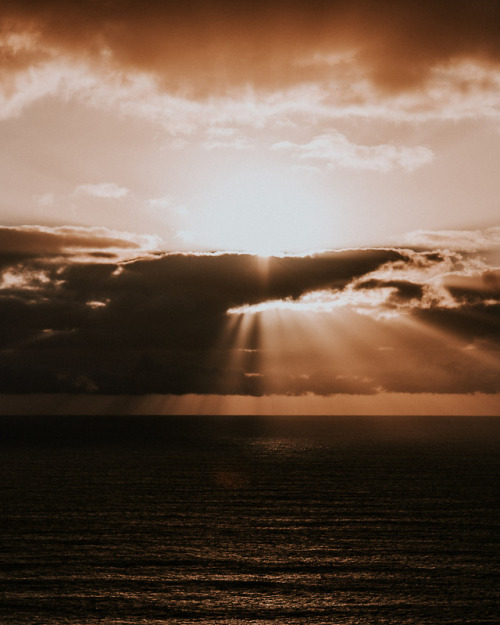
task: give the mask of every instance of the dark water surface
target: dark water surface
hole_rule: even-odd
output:
[[[0,621],[1,625],[120,624],[339,624],[498,624],[500,617],[499,482],[500,418],[410,418],[148,417],[0,417]]]

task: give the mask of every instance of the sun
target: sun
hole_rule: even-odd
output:
[[[260,168],[256,168],[249,170],[242,170],[216,185],[206,199],[200,221],[200,238],[208,248],[221,250],[242,251],[265,256],[282,253],[308,251],[320,247],[324,231],[317,200],[309,188],[287,172]]]

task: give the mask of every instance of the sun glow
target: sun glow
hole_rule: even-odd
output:
[[[325,227],[320,209],[320,203],[316,193],[305,184],[278,170],[266,171],[260,168],[250,170],[240,171],[217,184],[207,196],[200,224],[201,235],[209,248],[249,252],[263,256],[268,256],[288,252],[300,252],[321,248]]]

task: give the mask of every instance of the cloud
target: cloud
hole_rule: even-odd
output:
[[[222,149],[227,149],[227,148],[239,150],[246,150],[251,149],[254,147],[251,141],[247,137],[239,136],[231,139],[221,140],[222,139],[205,141],[202,145],[207,150]]]
[[[112,67],[104,60],[97,66],[90,66],[83,57],[72,60],[58,57],[27,68],[21,68],[7,77],[0,77],[0,120],[16,116],[39,99],[49,96],[76,100],[92,107],[130,117],[137,117],[158,124],[177,137],[176,142],[183,146],[182,135],[188,136],[198,130],[234,130],[234,126],[241,126],[240,137],[234,147],[242,148],[255,139],[255,129],[284,125],[306,127],[320,122],[324,124],[344,119],[368,119],[404,122],[428,122],[433,120],[500,119],[500,71],[491,66],[485,67],[469,62],[432,70],[425,85],[418,91],[391,94],[381,93],[357,71],[330,76],[315,82],[298,80],[288,85],[275,85],[273,89],[259,90],[250,84],[212,93],[202,99],[188,90],[178,91],[168,89],[151,74],[140,73],[137,69]],[[209,135],[206,145],[231,143],[230,135]]]
[[[99,63],[106,60],[118,67],[155,73],[167,85],[190,86],[205,93],[237,84],[256,84],[261,86],[310,81],[323,77],[346,58],[354,59],[371,81],[389,92],[413,87],[426,79],[431,68],[454,59],[473,58],[488,63],[498,63],[500,51],[497,34],[500,12],[496,3],[482,0],[472,3],[467,0],[446,0],[436,3],[429,0],[411,4],[390,0],[382,5],[374,0],[354,0],[348,3],[336,0],[326,3],[314,0],[305,5],[297,0],[234,3],[229,0],[219,0],[209,3],[202,0],[186,4],[158,1],[96,4],[90,0],[65,4],[55,0],[32,0],[28,2],[4,1],[2,39],[4,67],[32,65],[49,55],[65,54]]]
[[[463,252],[451,252],[447,250],[428,252],[418,252],[401,249],[399,258],[382,263],[375,269],[354,277],[344,285],[326,289],[307,289],[301,296],[262,301],[257,304],[248,304],[228,310],[230,314],[255,314],[271,310],[303,311],[317,313],[331,312],[337,309],[347,309],[379,319],[383,317],[390,318],[403,315],[414,315],[422,311],[437,310],[460,310],[472,304],[482,306],[486,309],[500,305],[500,270],[491,267],[483,258]]]
[[[50,232],[1,229],[0,235],[8,245],[1,257],[3,281],[0,293],[0,392],[151,393],[291,394],[378,393],[384,391],[422,393],[500,392],[498,370],[500,351],[500,277],[497,269],[469,252],[417,251],[406,249],[355,249],[304,256],[269,258],[264,273],[261,259],[247,254],[144,254],[144,250],[130,238],[64,229]],[[127,258],[115,254],[123,243]]]
[[[186,216],[189,212],[188,208],[183,204],[179,203],[177,199],[169,195],[160,197],[149,199],[146,204],[149,210],[156,213],[160,212],[160,213],[164,212],[170,215]]]
[[[434,156],[433,152],[424,146],[410,147],[399,147],[388,144],[369,146],[355,144],[349,141],[346,136],[337,131],[330,131],[314,138],[306,144],[298,144],[286,141],[273,144],[272,149],[279,150],[289,150],[301,159],[326,161],[330,168],[340,167],[352,169],[359,169],[386,172],[398,167],[411,171],[431,161]]]
[[[100,183],[96,184],[83,184],[78,186],[75,190],[75,195],[88,195],[94,197],[102,198],[121,199],[128,195],[129,191],[127,188],[119,186],[115,183]]]
[[[500,227],[497,226],[486,229],[470,230],[420,230],[409,233],[404,237],[405,242],[409,245],[416,247],[428,248],[432,249],[436,248],[474,252],[500,247]]]
[[[135,255],[158,248],[160,242],[157,237],[149,235],[140,235],[112,230],[101,227],[93,227],[89,228],[69,226],[52,227],[36,226],[20,226],[16,227],[0,227],[0,257],[11,257],[26,256],[33,257],[55,255],[63,253],[68,254],[78,252],[94,253],[99,251],[122,252],[127,250],[132,251]]]
[[[35,201],[41,206],[44,207],[49,207],[53,205],[55,201],[55,195],[49,192],[42,195],[38,195],[34,196]]]
[[[200,126],[246,124],[254,126],[286,120],[336,119],[350,117],[393,119],[400,121],[499,117],[500,51],[497,34],[499,9],[487,0],[405,4],[395,0],[384,3],[366,0],[301,3],[296,0],[234,4],[226,0],[177,4],[159,1],[96,4],[90,0],[63,5],[57,0],[21,2],[10,0],[3,4],[0,28],[0,119],[14,116],[38,99],[45,96],[76,97],[88,104],[150,119],[177,133],[189,133]]]

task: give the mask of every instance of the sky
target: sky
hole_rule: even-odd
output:
[[[3,0],[0,18],[0,388],[4,411],[109,411],[131,412],[500,414],[500,175],[500,4],[495,0],[414,1],[378,0],[163,1],[113,0]]]

